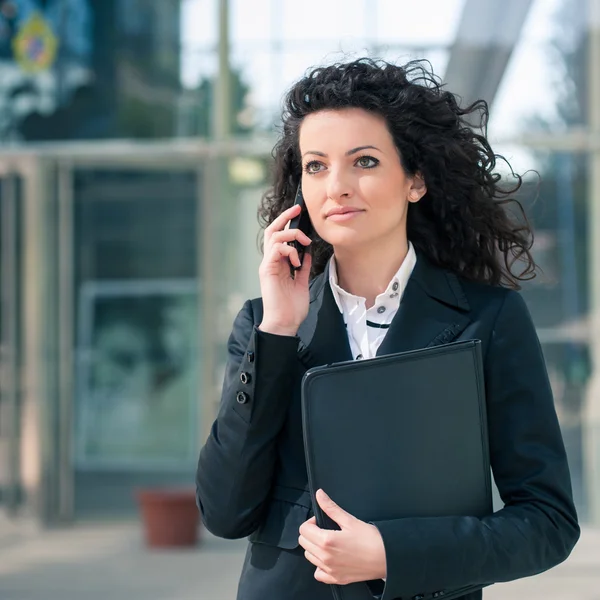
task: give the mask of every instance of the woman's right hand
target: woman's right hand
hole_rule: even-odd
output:
[[[309,275],[312,262],[310,252],[305,252],[301,268],[295,271],[295,278],[291,277],[289,259],[296,268],[300,263],[297,250],[287,243],[296,240],[306,246],[311,242],[310,238],[298,229],[289,229],[288,225],[291,219],[300,214],[301,206],[295,205],[282,213],[265,229],[263,258],[259,270],[259,275],[263,305],[263,317],[259,329],[268,333],[292,336],[296,335],[299,327],[308,314],[309,304]]]

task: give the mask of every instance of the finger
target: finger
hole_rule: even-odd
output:
[[[301,211],[300,205],[294,205],[288,209],[287,209],[280,214],[265,230],[265,236],[270,236],[273,232],[283,230],[285,226],[293,217],[298,215]]]
[[[312,543],[317,543],[321,539],[321,535],[324,530],[318,527],[316,523],[316,519],[313,517],[307,521],[303,523],[299,529],[299,534],[303,537],[308,539]]]
[[[297,228],[292,229],[286,226],[286,228],[278,230],[273,230],[268,235],[265,231],[264,239],[266,248],[270,244],[271,244],[283,241],[287,242],[298,241],[306,246],[310,244],[312,240],[301,230]],[[292,222],[288,221],[288,225]]]
[[[324,562],[325,558],[323,549],[317,544],[312,541],[304,535],[299,535],[298,541],[304,550],[316,557],[319,561]]]
[[[329,571],[325,564],[315,555],[309,551],[305,551],[304,554],[305,558],[312,564],[319,569],[325,574],[329,575]]]
[[[270,239],[270,243],[288,242],[286,243],[297,241],[301,243],[305,246],[307,246],[311,243],[311,239],[303,232],[299,229],[286,229],[281,231],[277,231],[273,233]]]
[[[312,256],[309,252],[305,252],[301,268],[297,271],[295,275],[296,281],[304,286],[308,286],[312,262]],[[315,519],[315,517],[312,518]]]
[[[350,525],[354,517],[345,511],[340,507],[320,488],[316,493],[316,498],[319,505],[325,513],[337,523],[341,527]]]
[[[316,518],[317,517],[313,516],[302,524],[299,529],[299,531],[300,535],[304,535],[304,531],[312,525],[312,526],[316,525]]]
[[[339,584],[338,580],[320,568],[316,568],[314,575],[314,578],[319,582],[332,585]]]
[[[298,252],[295,247],[288,245],[284,243],[278,243],[273,246],[269,255],[269,262],[279,262],[282,257],[288,257],[294,266],[299,267],[301,265],[299,257]]]

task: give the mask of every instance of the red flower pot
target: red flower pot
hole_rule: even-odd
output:
[[[139,503],[143,522],[146,545],[150,547],[185,547],[194,546],[198,542],[200,517],[193,490],[172,490],[150,489],[148,490],[139,490],[136,495]]]

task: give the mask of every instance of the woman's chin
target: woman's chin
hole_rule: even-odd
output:
[[[324,236],[320,237],[335,248],[349,248],[361,245],[365,242],[364,236],[355,231],[349,229],[344,231],[329,232]]]

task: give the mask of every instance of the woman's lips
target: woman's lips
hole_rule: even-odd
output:
[[[352,219],[363,212],[365,212],[361,210],[353,210],[340,213],[334,213],[328,216],[327,220],[338,222],[348,221]]]

